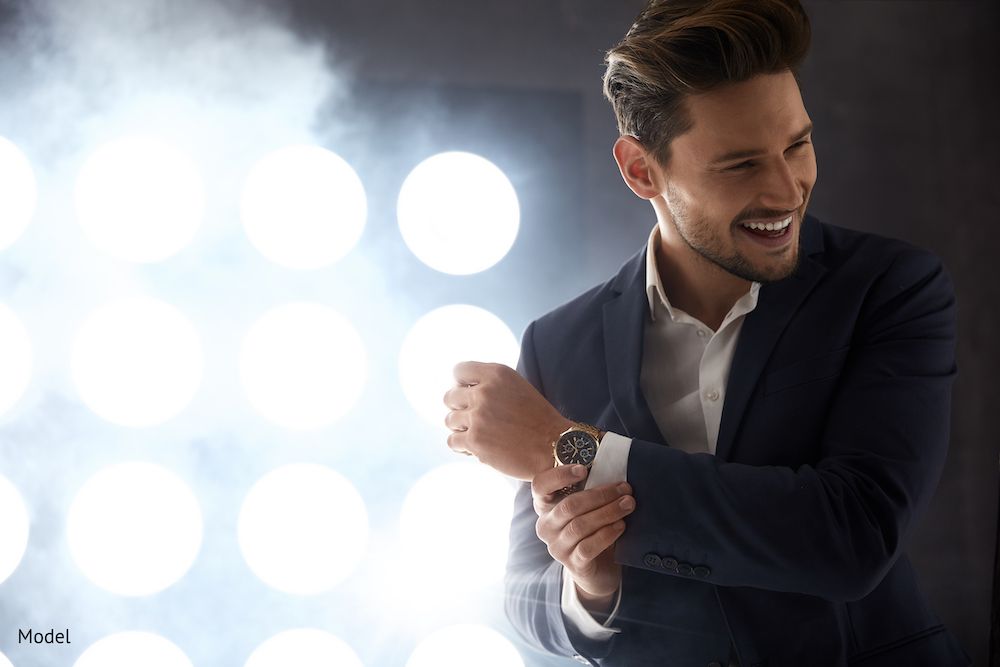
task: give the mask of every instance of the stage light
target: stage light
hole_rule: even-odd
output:
[[[418,414],[430,423],[444,429],[443,420],[448,410],[442,401],[444,393],[454,384],[453,368],[458,362],[468,360],[499,363],[515,367],[519,354],[518,340],[502,320],[487,310],[469,305],[450,305],[433,310],[419,319],[408,333],[401,347],[399,358],[399,375],[404,394]]]
[[[330,590],[350,575],[364,556],[368,540],[368,520],[364,502],[351,483],[332,469],[316,464],[289,464],[270,472],[255,483],[244,500],[238,520],[238,538],[242,553],[251,570],[268,585],[284,592],[303,595],[317,594]]]
[[[138,596],[156,593],[175,583],[187,572],[198,554],[202,537],[202,518],[197,500],[186,484],[171,472],[158,465],[139,462],[114,464],[93,475],[82,487],[71,504],[67,522],[68,544],[74,560],[85,576],[98,586],[119,595]],[[146,664],[140,660],[131,664]]]
[[[200,339],[194,327],[179,310],[158,300],[141,297],[123,299],[103,306],[91,314],[78,333],[74,345],[71,364],[73,378],[81,397],[90,409],[108,421],[124,426],[145,427],[162,423],[179,413],[193,398],[201,382],[203,357]]]
[[[517,195],[508,178],[496,165],[480,156],[464,152],[447,152],[435,155],[421,162],[405,179],[398,198],[397,214],[400,231],[407,246],[423,262],[435,270],[449,274],[466,275],[484,271],[500,261],[512,247],[518,233],[520,213]]]
[[[16,404],[23,394],[30,382],[32,365],[32,346],[28,333],[18,317],[6,306],[0,303],[0,416],[2,416]]]
[[[444,628],[433,633],[423,640],[412,653],[405,667],[467,667],[472,664],[478,667],[524,667],[524,662],[514,645],[500,633],[486,626],[470,624],[462,624]]]
[[[74,667],[135,667],[139,665],[143,667],[192,667],[192,663],[180,648],[163,637],[154,633],[133,631],[112,634],[94,643],[83,652],[74,664]]]
[[[295,303],[281,306],[269,311],[256,322],[245,337],[240,355],[240,369],[243,386],[251,404],[266,418],[289,429],[300,430],[315,430],[329,425],[351,410],[363,391],[367,370],[365,347],[359,335],[347,320],[330,308],[318,304]]]
[[[37,197],[37,187],[33,171],[27,158],[13,143],[0,136],[0,213],[0,251],[4,250],[17,240],[31,221],[34,214]]]
[[[24,554],[28,543],[30,522],[28,511],[17,489],[4,477],[0,474],[0,534],[4,537],[0,542],[0,583],[4,582],[17,568]]]
[[[241,215],[248,238],[262,254],[273,262],[292,269],[315,269],[331,264],[345,255],[355,246],[363,231],[367,214],[366,196],[362,182],[349,164],[333,152],[316,146],[298,145],[280,149],[262,158],[252,169],[245,183],[241,204]]]
[[[349,645],[329,633],[315,629],[302,628],[282,632],[272,637],[259,646],[250,656],[244,667],[363,667],[363,663]]]
[[[401,587],[420,599],[435,598],[444,600],[449,596],[469,594],[502,580],[507,556],[509,527],[515,489],[510,480],[486,466],[470,461],[461,461],[436,468],[421,477],[407,493],[400,513],[400,533],[401,553],[407,554],[407,566],[399,583]],[[456,500],[475,498],[475,503]]]
[[[137,263],[147,263],[161,261],[175,254],[193,240],[204,215],[205,194],[197,166],[188,156],[161,140],[153,137],[131,136],[112,141],[96,149],[83,166],[78,176],[75,193],[78,219],[88,237],[97,248],[116,258]]]

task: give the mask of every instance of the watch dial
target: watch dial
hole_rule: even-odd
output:
[[[597,442],[591,435],[581,431],[572,431],[563,436],[557,444],[557,454],[559,461],[565,465],[576,464],[591,465],[596,454]]]

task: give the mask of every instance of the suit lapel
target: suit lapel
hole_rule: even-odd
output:
[[[750,399],[771,354],[791,318],[825,272],[825,266],[809,257],[823,250],[821,230],[818,221],[807,216],[802,230],[801,259],[798,272],[788,279],[762,286],[759,293],[757,306],[744,320],[730,371],[715,455],[724,461],[728,458]]]
[[[645,287],[645,248],[640,253],[625,265],[618,275],[614,288],[619,294],[603,306],[603,318],[606,364],[611,400],[627,436],[654,442],[663,442],[663,437],[641,391],[640,379],[645,321],[650,316]]]

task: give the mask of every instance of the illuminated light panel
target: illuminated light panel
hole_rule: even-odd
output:
[[[401,553],[406,554],[405,574],[411,581],[401,580],[400,585],[416,595],[428,594],[437,597],[474,592],[502,580],[507,557],[509,528],[515,490],[510,480],[486,466],[470,461],[461,461],[436,468],[421,477],[410,489],[403,503],[400,516],[400,533]],[[475,502],[461,501],[469,498],[475,498]],[[419,577],[412,578],[414,572],[420,573]]]
[[[443,394],[454,384],[453,367],[460,361],[476,361],[498,363],[516,367],[519,354],[518,340],[502,320],[489,311],[471,305],[449,305],[434,310],[421,317],[413,326],[402,343],[399,358],[400,381],[405,395],[417,413],[430,423],[444,429],[444,418],[448,410],[443,401]]]
[[[17,403],[30,383],[33,357],[31,341],[27,331],[16,314],[5,305],[0,304],[0,416],[2,416]]]
[[[272,471],[256,482],[244,500],[238,520],[238,538],[242,553],[251,570],[265,583],[280,591],[302,595],[318,594],[330,590],[350,575],[364,556],[368,539],[368,519],[364,501],[349,481],[333,470],[317,464],[290,464]]]
[[[364,667],[362,662],[350,646],[333,635],[319,630],[303,628],[285,631],[274,636],[263,643],[251,654],[244,667]]]
[[[122,632],[107,636],[88,647],[74,663],[74,667],[164,667],[192,667],[192,663],[176,645],[159,635],[146,632]]]
[[[185,483],[172,473],[158,465],[134,462],[113,465],[98,472],[85,483],[72,502],[67,521],[67,539],[73,559],[86,577],[99,587],[120,595],[133,596],[149,595],[163,590],[184,576],[197,556],[202,540],[202,518],[197,499]],[[148,664],[140,661],[131,664]]]
[[[415,167],[404,181],[397,201],[397,219],[404,241],[417,258],[435,270],[448,274],[466,275],[484,271],[499,262],[512,247],[519,229],[520,213],[518,198],[513,186],[503,171],[485,158],[466,152],[445,152],[430,157]]]
[[[86,234],[96,247],[115,258],[138,263],[158,262],[172,256],[192,241],[204,216],[205,194],[197,165],[186,155],[158,138],[143,136],[133,136],[115,140],[96,149],[83,165],[76,181],[75,197],[78,219]]]
[[[23,153],[10,140],[0,137],[0,250],[4,250],[17,240],[31,221],[34,214],[37,201],[37,187],[35,177],[29,161]]]
[[[251,404],[266,418],[286,428],[305,431],[319,429],[333,423],[352,409],[363,390],[367,373],[367,359],[364,345],[359,335],[347,320],[328,307],[316,304],[296,303],[278,307],[268,312],[253,325],[244,340],[240,356],[240,369],[243,386]]]
[[[192,324],[179,310],[158,300],[141,297],[116,301],[97,309],[82,326],[75,339],[71,363],[73,379],[81,397],[88,407],[104,419],[123,426],[144,427],[161,424],[177,414],[188,405],[199,388],[203,367],[203,352],[199,336]]]
[[[462,624],[444,628],[433,633],[423,640],[412,653],[405,667],[467,667],[472,664],[478,667],[524,667],[524,662],[514,645],[500,633],[486,626],[470,624]]]
[[[30,521],[28,511],[19,492],[5,477],[0,476],[0,533],[3,537],[0,541],[0,583],[4,582],[16,569],[21,561],[27,546],[29,534]]]
[[[241,215],[246,232],[253,245],[268,259],[287,268],[306,270],[324,267],[340,259],[355,246],[363,231],[367,215],[367,202],[363,184],[351,166],[335,153],[317,146],[297,145],[282,148],[262,158],[252,169],[246,181],[241,200]]]

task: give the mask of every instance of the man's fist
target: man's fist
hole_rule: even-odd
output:
[[[454,367],[456,383],[444,396],[444,402],[450,410],[444,422],[452,432],[448,438],[448,446],[455,451],[474,455],[482,462],[507,475],[529,482],[536,474],[553,467],[552,443],[560,433],[571,426],[572,422],[564,417],[527,381],[514,370],[504,365],[464,361]]]

